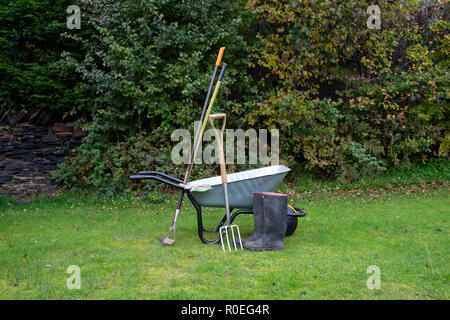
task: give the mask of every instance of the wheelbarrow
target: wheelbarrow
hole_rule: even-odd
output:
[[[226,220],[225,214],[216,227],[212,230],[208,230],[203,227],[202,207],[216,207],[225,208],[223,193],[224,195],[223,185],[220,176],[197,180],[183,184],[182,180],[157,171],[140,171],[138,175],[129,176],[133,180],[141,180],[150,179],[158,181],[171,186],[182,191],[188,198],[196,210],[197,215],[198,235],[202,242],[208,244],[218,243],[220,240],[220,236],[213,240],[209,240],[205,238],[204,233],[217,233],[224,224]],[[253,214],[252,205],[252,192],[273,192],[290,170],[288,167],[281,165],[275,165],[241,172],[233,173],[227,175],[229,200],[229,206],[232,213],[230,217],[230,223],[240,214]],[[294,233],[298,224],[298,218],[307,215],[303,209],[292,206],[287,207],[288,222],[286,236],[288,236]],[[202,186],[208,186],[207,191],[200,191]]]

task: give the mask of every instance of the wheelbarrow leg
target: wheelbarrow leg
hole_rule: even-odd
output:
[[[210,231],[205,229],[203,226],[202,212],[201,207],[194,198],[190,192],[185,192],[185,194],[193,205],[196,210],[197,215],[198,235],[201,241],[206,244],[215,244],[220,242],[220,235],[214,240],[207,240],[204,236],[203,232],[211,233],[215,233],[219,231],[220,227],[222,227],[226,220],[226,213],[224,216],[216,227],[216,228]],[[230,217],[230,221],[233,221],[238,215],[243,214],[253,214],[253,209],[242,209],[234,212]]]
[[[240,214],[253,214],[253,210],[251,209],[240,209],[242,210],[238,210],[233,213],[230,218],[230,222],[233,222],[236,217]],[[226,213],[214,230],[207,230],[203,228],[203,231],[209,233],[215,233],[219,231],[219,230],[224,224],[226,220]],[[232,212],[235,209],[231,209]]]
[[[204,237],[203,232],[205,230],[203,227],[202,214],[201,207],[196,201],[190,193],[191,192],[186,192],[186,194],[193,205],[195,207],[197,215],[198,235],[201,241],[206,244],[214,244],[219,242],[220,241],[220,237],[214,240],[208,240]]]

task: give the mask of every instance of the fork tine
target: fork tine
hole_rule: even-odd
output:
[[[231,246],[230,243],[230,238],[229,233],[231,229],[231,235],[233,243],[236,252],[238,250],[238,246],[236,242],[236,240],[240,240],[239,241],[239,245],[241,250],[243,250],[242,239],[241,240],[240,230],[238,225],[227,225],[222,227],[219,230],[221,243],[223,252],[226,252],[225,245],[224,233],[226,238],[229,253],[230,252],[232,252]],[[235,230],[233,229],[236,229],[237,235],[237,239],[236,238]]]
[[[228,229],[228,227],[226,227],[226,235],[227,241],[229,252],[231,252],[231,248],[229,240]]]
[[[233,224],[231,227],[232,239],[235,249],[236,252],[237,250],[236,241],[233,227],[235,226]]]
[[[238,237],[240,245],[241,250],[243,250],[242,241],[240,233],[240,230],[238,225],[234,225],[232,226],[236,227],[237,233],[238,233]],[[236,247],[236,243],[235,241],[235,245]],[[236,249],[237,251],[237,248]]]
[[[225,249],[223,239],[223,228],[225,227],[221,227],[219,230],[221,242],[222,247],[223,251],[224,253],[225,251]]]

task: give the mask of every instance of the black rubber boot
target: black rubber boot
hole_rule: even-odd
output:
[[[252,250],[284,250],[284,241],[287,225],[287,216],[286,212],[288,196],[283,194],[253,192],[253,199],[254,223],[254,233],[248,238],[242,240],[243,247]]]

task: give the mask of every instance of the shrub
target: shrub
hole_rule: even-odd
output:
[[[225,61],[230,63],[216,107],[228,114],[230,121],[228,127],[242,127],[277,128],[281,130],[281,158],[290,166],[302,167],[324,178],[338,178],[343,181],[355,180],[364,175],[373,175],[391,166],[409,166],[412,161],[426,161],[431,157],[448,157],[448,93],[449,41],[448,6],[444,1],[432,0],[378,1],[382,19],[381,30],[369,29],[367,25],[369,1],[350,0],[254,0],[228,2],[209,0],[110,1],[102,0],[77,2],[83,13],[84,25],[90,32],[65,35],[79,43],[83,53],[81,57],[68,51],[59,66],[65,70],[75,70],[83,81],[79,86],[84,93],[83,103],[89,107],[91,121],[86,125],[89,135],[77,152],[55,175],[62,183],[74,181],[112,193],[128,185],[127,176],[141,169],[164,169],[174,172],[181,169],[167,162],[170,133],[176,128],[189,127],[199,116],[218,48],[226,45]]]
[[[378,1],[382,18],[381,30],[368,29],[366,23],[368,17],[366,10],[370,3],[366,1],[319,0],[309,1],[249,0],[247,7],[257,13],[259,46],[253,47],[252,55],[259,67],[264,68],[266,74],[259,84],[271,93],[264,101],[253,105],[252,115],[265,118],[262,123],[280,125],[284,130],[285,146],[284,150],[290,157],[292,163],[299,163],[325,177],[339,177],[345,180],[358,178],[361,173],[378,171],[388,165],[409,165],[411,157],[425,161],[431,156],[446,155],[446,137],[448,133],[448,114],[449,98],[448,68],[449,58],[448,7],[443,1]],[[246,118],[249,124],[255,121],[251,116]]]
[[[19,0],[11,1],[1,0],[0,5],[0,100],[3,107],[16,110],[39,108],[47,108],[56,109],[62,114],[73,109],[78,109],[82,104],[80,97],[76,89],[76,84],[79,79],[71,70],[64,70],[56,68],[54,63],[58,61],[63,50],[71,50],[75,56],[80,52],[71,42],[59,35],[66,30],[66,9],[73,1],[33,0]]]
[[[118,183],[136,170],[160,168],[169,161],[159,161],[159,153],[168,148],[172,131],[177,128],[190,128],[195,120],[199,118],[219,47],[226,46],[224,61],[230,63],[217,102],[218,108],[237,117],[245,111],[239,106],[256,93],[256,86],[246,72],[248,55],[247,47],[251,44],[244,37],[250,17],[250,13],[241,11],[242,5],[238,0],[232,3],[211,0],[201,1],[179,1],[175,0],[143,1],[139,0],[115,1],[98,0],[94,1],[79,1],[85,25],[93,33],[71,37],[79,42],[85,53],[83,59],[78,59],[68,52],[64,54],[63,66],[75,69],[82,77],[81,87],[86,93],[86,100],[91,112],[92,120],[87,127],[89,134],[76,156],[77,174],[84,177],[81,182],[98,187],[110,186],[112,182]],[[128,152],[137,143],[141,143],[138,156]]]

